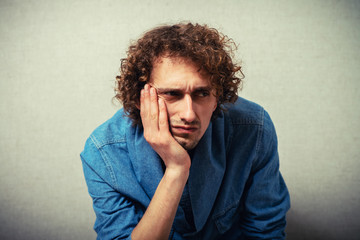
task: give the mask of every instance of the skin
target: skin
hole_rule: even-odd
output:
[[[207,77],[198,70],[199,68],[191,62],[184,59],[163,57],[155,61],[149,82],[141,92],[140,103],[140,110],[142,122],[144,129],[144,136],[147,141],[163,160],[166,167],[164,175],[158,186],[156,191],[144,215],[138,224],[134,229],[131,235],[132,239],[168,239],[171,228],[183,190],[189,175],[189,171],[191,164],[191,160],[187,151],[193,149],[198,143],[208,127],[212,114],[217,105],[217,100],[212,91]]]
[[[150,79],[150,85],[156,89],[159,98],[163,99],[166,103],[170,127],[170,131],[177,142],[187,150],[193,149],[198,143],[201,138],[204,134],[209,124],[212,115],[217,106],[217,100],[211,89],[208,77],[200,72],[197,66],[190,62],[183,59],[175,58],[161,58],[155,62],[153,70]]]

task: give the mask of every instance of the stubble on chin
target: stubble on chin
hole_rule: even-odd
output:
[[[199,141],[195,139],[190,139],[189,137],[185,138],[184,136],[181,137],[173,136],[176,141],[186,150],[188,151],[194,149],[197,145]]]

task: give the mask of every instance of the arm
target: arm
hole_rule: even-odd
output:
[[[290,200],[288,191],[284,181],[279,171],[279,159],[277,145],[277,139],[275,129],[269,116],[265,111],[264,123],[257,153],[258,158],[254,161],[250,176],[248,181],[244,206],[246,214],[242,217],[241,227],[248,238],[261,239],[284,239],[285,235],[286,218],[286,213],[290,206]]]
[[[131,234],[132,239],[167,239],[169,235],[182,193],[189,175],[189,171],[191,163],[190,158],[186,150],[181,147],[172,136],[169,130],[169,127],[165,102],[161,99],[158,100],[157,94],[155,89],[146,84],[144,88],[141,92],[140,107],[141,116],[144,129],[144,137],[165,163],[166,169],[163,177],[159,184],[155,193],[144,215]]]
[[[96,215],[96,220],[94,225],[94,229],[97,234],[97,239],[130,239],[130,235],[133,229],[140,220],[143,215],[145,210],[142,204],[132,200],[134,199],[145,199],[148,197],[142,192],[133,192],[125,190],[125,186],[131,186],[135,189],[142,188],[138,185],[138,180],[134,174],[128,174],[132,169],[131,161],[126,150],[126,142],[120,142],[113,144],[99,147],[97,139],[95,135],[91,135],[87,141],[84,150],[81,154],[81,157],[86,183],[88,187],[88,191],[93,201],[93,208]],[[118,184],[118,181],[111,176],[126,176],[128,177],[119,179],[124,186]],[[110,149],[115,147],[117,151]],[[111,159],[117,159],[114,161]]]

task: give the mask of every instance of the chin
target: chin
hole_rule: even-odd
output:
[[[184,141],[183,139],[179,139],[175,138],[175,139],[184,149],[188,151],[193,149],[197,146],[198,142],[199,141],[186,141],[186,140]]]

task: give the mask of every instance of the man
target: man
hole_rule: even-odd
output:
[[[122,60],[121,73],[117,78],[116,96],[123,104],[123,108],[91,134],[81,155],[86,180],[96,215],[95,229],[99,239],[284,239],[285,214],[289,208],[289,194],[279,171],[276,133],[269,116],[260,106],[237,96],[237,91],[241,83],[241,67],[232,62],[232,41],[214,29],[189,23],[154,28],[129,47],[127,58]]]

